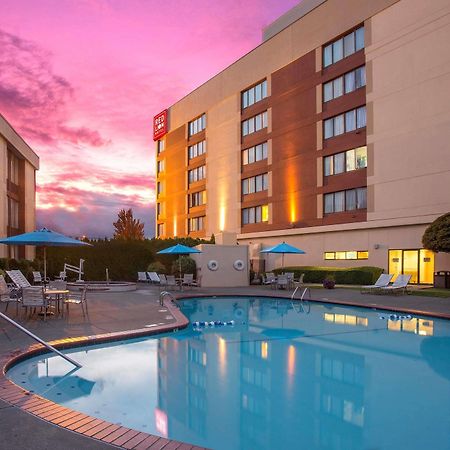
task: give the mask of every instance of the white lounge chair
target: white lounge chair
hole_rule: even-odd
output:
[[[5,313],[6,312],[10,303],[16,303],[16,316],[18,313],[18,306],[20,302],[20,294],[19,290],[8,287],[7,283],[2,275],[0,275],[0,303],[6,303]]]
[[[147,272],[147,276],[152,284],[160,284],[160,278],[156,272]]]
[[[167,280],[166,286],[167,288],[172,287],[176,287],[177,285],[176,280],[174,275],[167,275],[166,278],[166,282]]]
[[[376,291],[385,294],[401,294],[408,293],[407,288],[407,286],[411,278],[411,275],[407,275],[406,274],[402,275],[398,275],[396,279],[391,286],[382,287]]]
[[[147,282],[150,280],[147,277],[147,276],[146,272],[138,272],[138,282]]]
[[[393,276],[392,274],[381,274],[374,284],[372,285],[362,285],[360,289],[361,293],[368,293],[372,291],[375,291],[381,288],[386,287],[388,286]]]
[[[9,270],[11,271],[6,271],[7,274],[17,288],[23,288],[32,287],[32,286],[22,273],[20,270]]]

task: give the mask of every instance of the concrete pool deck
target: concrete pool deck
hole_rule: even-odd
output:
[[[80,308],[72,307],[69,315],[65,317],[48,317],[46,322],[39,318],[26,319],[21,315],[18,321],[23,325],[42,338],[49,341],[121,332],[144,329],[146,325],[155,325],[146,330],[156,330],[156,327],[175,327],[177,322],[176,311],[159,307],[159,287],[141,284],[136,292],[98,293],[89,295],[89,317],[83,318]],[[96,439],[90,438],[38,418],[15,406],[10,400],[15,398],[14,394],[5,394],[6,401],[0,400],[0,427],[2,448],[32,449],[69,449],[74,448],[91,449],[112,448],[124,445],[128,448],[176,449],[185,450],[199,448],[193,446],[172,441],[162,438],[153,441],[132,430],[118,434],[117,439],[111,441],[118,445],[110,445],[100,440],[103,434],[98,434]],[[416,314],[429,314],[450,319],[450,298],[439,298],[410,295],[395,296],[360,294],[358,290],[341,288],[332,290],[316,288],[311,290],[313,300],[409,312]],[[279,291],[260,286],[253,286],[242,288],[194,288],[183,292],[173,291],[174,296],[223,295],[290,296],[291,291]],[[25,349],[34,343],[31,339],[5,321],[0,321],[0,355],[4,362],[16,353]],[[15,308],[11,304],[7,314],[15,320]],[[136,444],[133,448],[133,438]],[[20,404],[25,401],[16,401]]]

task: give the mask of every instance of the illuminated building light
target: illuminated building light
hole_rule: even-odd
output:
[[[175,214],[173,221],[173,234],[175,238],[177,235],[177,217]]]
[[[227,354],[227,350],[226,343],[225,339],[219,337],[218,342],[218,347],[219,365],[219,369],[222,376],[224,376],[226,372]]]
[[[225,224],[226,210],[225,206],[221,206],[220,208],[219,217],[219,228],[221,232],[225,230]]]

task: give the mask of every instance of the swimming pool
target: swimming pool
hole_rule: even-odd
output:
[[[84,366],[76,371],[60,357],[43,355],[25,361],[9,370],[7,376],[18,385],[72,409],[138,430],[218,450],[318,449],[353,450],[421,449],[450,450],[450,322],[438,319],[386,313],[362,308],[352,308],[322,303],[294,304],[286,300],[263,298],[207,298],[181,301],[181,310],[192,322],[186,330],[159,336],[74,349],[67,352]]]

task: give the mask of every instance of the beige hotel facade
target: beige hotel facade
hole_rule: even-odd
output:
[[[31,148],[12,127],[2,115],[0,115],[0,237],[7,237],[35,230],[35,217],[36,201],[35,197],[36,187],[36,172],[39,168],[39,158]],[[10,257],[18,259],[22,258],[33,259],[35,254],[34,247],[25,246],[10,246],[0,245],[0,258]]]
[[[187,236],[207,238],[222,233],[240,244],[249,244],[250,261],[255,269],[262,268],[260,249],[284,241],[306,250],[306,255],[285,257],[285,265],[379,266],[392,273],[411,273],[413,282],[432,283],[434,270],[450,270],[450,255],[432,253],[422,248],[421,239],[425,228],[437,217],[450,211],[450,34],[450,2],[446,0],[305,0],[266,28],[260,45],[166,110],[165,128],[157,141],[157,202],[156,233],[158,237]],[[265,257],[265,270],[280,263],[274,255]]]

